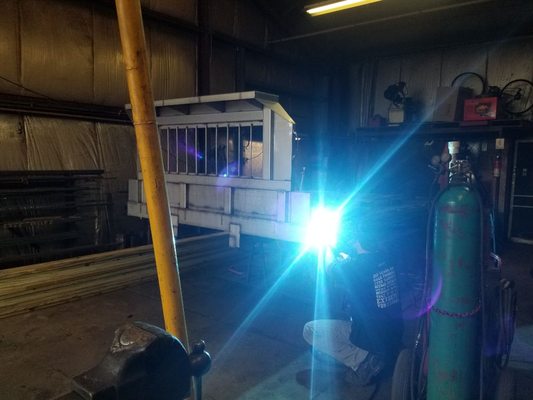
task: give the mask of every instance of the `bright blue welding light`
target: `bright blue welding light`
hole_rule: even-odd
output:
[[[333,248],[336,244],[340,221],[340,214],[338,211],[329,209],[322,207],[317,207],[311,214],[310,221],[307,230],[305,241],[305,245],[310,248],[322,249]]]
[[[278,279],[270,286],[268,290],[244,319],[240,325],[220,350],[216,354],[214,359],[219,367],[229,365],[226,360],[239,349],[239,345],[245,334],[251,330],[252,325],[260,315],[264,314],[266,308],[279,293],[293,270],[305,256],[310,248],[303,248],[295,257],[290,264],[285,267],[284,271]],[[407,134],[398,136],[398,138],[377,161],[367,174],[353,190],[334,214],[338,214],[338,221],[342,211],[365,187],[383,168],[393,155],[397,153],[408,140],[418,129],[421,124],[427,120],[425,115],[418,125],[413,127],[411,131]],[[314,319],[320,318],[327,313],[321,310],[327,310],[329,306],[328,298],[325,292],[324,274],[317,274],[317,284],[315,292],[315,314]],[[321,249],[319,253],[318,261],[324,263],[328,260],[324,260],[327,256],[327,249]],[[312,379],[322,373],[313,367]],[[316,397],[314,391],[314,385],[312,384],[310,398]],[[320,252],[326,255],[326,257],[320,257]],[[310,223],[314,226],[320,224],[314,223]],[[315,235],[308,234],[310,238]],[[315,240],[319,242],[322,240]]]

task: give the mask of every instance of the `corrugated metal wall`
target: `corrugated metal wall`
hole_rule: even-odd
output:
[[[192,22],[196,22],[197,18],[196,12],[197,8],[197,0],[142,0],[141,4],[149,9],[169,16],[178,18]]]
[[[118,106],[127,102],[127,93],[116,18],[111,12],[76,1],[56,0],[4,0],[2,4],[2,12],[0,16],[0,56],[3,61],[0,65],[0,75],[33,91],[54,99]],[[196,89],[196,37],[166,30],[162,27],[147,26],[147,34],[155,98],[194,96]],[[196,0],[151,0],[143,2],[153,10],[193,22],[196,22]],[[36,95],[2,80],[0,84],[0,93]]]
[[[0,76],[14,83],[0,79],[0,93],[34,96],[39,94],[57,100],[97,104],[120,107],[128,100],[117,21],[112,9],[82,1],[60,0],[4,0],[0,17]],[[210,2],[209,20],[212,31],[236,39],[234,43],[214,38],[211,52],[210,71],[210,93],[216,93],[236,91],[237,52],[239,40],[261,49],[267,41],[271,23],[252,2],[245,0],[218,0]],[[197,94],[197,57],[198,39],[196,34],[147,19],[145,26],[155,99],[193,96]],[[269,90],[284,95],[290,112],[291,104],[296,104],[295,109],[312,110],[309,104],[298,105],[301,99],[314,96],[316,75],[247,50],[242,69],[245,89]],[[194,24],[197,23],[197,0],[143,0],[141,4],[153,11]]]
[[[22,116],[11,114],[0,114],[0,171],[21,170],[105,170],[107,179],[106,186],[110,192],[126,191],[127,187],[127,180],[135,177],[136,172],[135,161],[135,139],[132,127],[124,125],[66,119],[30,116]]]
[[[263,45],[266,39],[267,25],[267,21],[260,11],[255,6],[252,1],[240,0],[218,0],[210,2],[209,22],[213,31],[219,32],[244,41],[258,45]]]
[[[104,170],[103,190],[109,195],[113,209],[113,223],[118,232],[126,232],[138,222],[126,219],[126,209],[128,180],[136,177],[136,164],[135,139],[132,127],[125,125],[65,119],[7,114],[0,114],[0,171],[37,170]]]
[[[94,103],[93,82],[94,72],[92,11],[75,3],[70,4],[62,1],[46,2],[46,7],[40,0],[21,0],[19,9],[20,31],[20,83],[24,86],[55,99]]]
[[[499,43],[462,46],[432,50],[420,53],[369,60],[353,65],[352,72],[351,92],[352,108],[355,112],[350,119],[350,131],[360,126],[365,126],[368,116],[378,114],[387,117],[390,102],[383,97],[383,93],[388,86],[401,80],[407,83],[409,95],[423,104],[422,114],[430,116],[435,104],[437,86],[450,86],[454,77],[463,72],[476,72],[487,78],[489,84],[501,87],[511,80],[519,78],[533,80],[533,64],[530,59],[533,52],[533,38],[528,38]],[[363,90],[372,84],[372,95],[368,97],[368,90]],[[372,71],[362,75],[362,70],[371,66]],[[532,118],[530,113],[527,118]]]
[[[51,99],[122,107],[128,100],[117,21],[112,10],[90,5],[90,3],[67,0],[4,0],[0,17],[0,78],[0,93],[34,96],[40,94]],[[0,169],[48,169],[99,168],[103,166],[96,161],[101,155],[96,145],[94,124],[49,118],[18,117],[6,114],[0,114],[0,143],[4,154],[0,160]],[[194,96],[196,92],[197,58],[197,35],[149,21],[145,26],[155,99]],[[212,19],[216,29],[257,44],[265,41],[265,20],[247,1],[213,2]],[[212,93],[235,91],[235,47],[222,43],[215,43],[212,54]],[[142,4],[150,10],[196,24],[197,20],[197,0],[143,0]],[[127,150],[133,160],[135,156],[134,146]],[[78,153],[82,156],[73,157],[70,161],[65,158]],[[128,135],[133,135],[132,129],[127,128]],[[218,18],[219,12],[228,18]],[[133,146],[133,139],[126,141]]]
[[[0,64],[0,76],[14,82],[20,83],[21,66],[20,45],[19,12],[18,1],[11,0],[2,2],[2,12],[0,12],[0,57],[2,61]],[[0,92],[11,94],[20,94],[19,88],[7,82],[6,80],[0,79]]]
[[[24,134],[23,123],[22,117],[18,115],[0,114],[0,170],[26,170],[28,165],[27,158],[27,153],[26,138]]]
[[[4,0],[0,17],[0,78],[0,93],[34,96],[40,94],[51,99],[116,106],[123,106],[128,100],[117,21],[112,11],[83,2],[64,0]],[[71,120],[0,114],[0,170],[53,169],[106,169],[106,174],[115,179],[114,190],[126,190],[125,180],[135,175],[135,143],[132,127]],[[157,98],[192,96],[196,94],[196,37],[160,27],[146,26],[146,32],[155,96]],[[196,23],[196,0],[145,0],[142,4],[154,11]]]
[[[244,90],[262,90],[280,95],[281,102],[286,109],[297,122],[296,128],[299,132],[307,134],[317,134],[326,130],[324,126],[324,117],[317,121],[316,115],[324,116],[320,109],[325,108],[326,96],[322,87],[323,77],[301,66],[292,65],[269,57],[264,54],[247,51],[243,68]],[[209,18],[212,30],[258,46],[263,47],[268,40],[269,32],[275,31],[277,27],[272,25],[251,1],[241,0],[217,0],[210,2],[210,11]],[[216,40],[213,44],[211,63],[211,93],[222,93],[237,90],[236,80],[237,60],[236,47]]]
[[[0,19],[0,94],[46,97],[55,100],[123,107],[128,98],[118,27],[111,1],[109,7],[97,2],[70,0],[3,0]],[[134,133],[130,126],[66,119],[0,113],[0,170],[105,169],[106,191],[113,196],[117,214],[124,214],[128,179],[136,175],[136,157]],[[280,91],[288,111],[297,113],[296,117],[303,120],[313,118],[313,88],[314,76],[252,51],[242,51],[239,41],[262,51],[267,40],[269,21],[250,0],[218,0],[210,2],[209,19],[213,37],[210,59],[210,93],[235,92],[238,78],[242,89]],[[155,99],[186,97],[197,95],[198,36],[195,31],[146,17],[145,30]],[[198,23],[197,0],[141,0],[142,5],[152,11],[194,26]]]

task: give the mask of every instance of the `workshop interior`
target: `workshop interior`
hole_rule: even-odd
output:
[[[533,396],[533,4],[530,0],[3,0],[0,16],[0,400],[256,400],[273,399],[354,400],[530,400]],[[309,322],[334,321],[322,339],[318,330],[309,337]],[[336,347],[344,339],[349,357]]]

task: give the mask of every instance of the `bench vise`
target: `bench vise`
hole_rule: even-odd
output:
[[[95,367],[73,379],[73,391],[57,400],[175,400],[187,398],[190,394],[191,378],[196,377],[196,399],[201,398],[201,377],[209,370],[211,363],[210,355],[205,351],[205,343],[202,341],[194,345],[190,355],[179,340],[162,329],[142,322],[133,322],[125,325],[116,330],[114,340],[103,360]]]

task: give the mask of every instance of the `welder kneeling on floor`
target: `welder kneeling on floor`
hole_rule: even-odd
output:
[[[375,223],[369,222],[365,224],[353,224],[349,232],[350,238],[344,241],[346,248],[327,268],[327,277],[330,287],[339,288],[345,291],[347,319],[320,319],[306,323],[303,330],[304,339],[313,346],[314,354],[319,362],[330,362],[346,367],[345,380],[352,384],[363,386],[375,382],[386,367],[393,366],[402,343],[403,326],[398,281],[394,262],[384,247],[381,238],[382,229]]]

